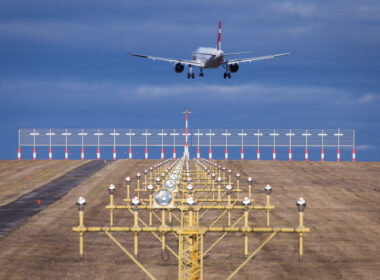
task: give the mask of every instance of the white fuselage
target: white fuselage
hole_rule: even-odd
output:
[[[195,60],[199,62],[203,65],[201,68],[216,68],[223,64],[224,62],[224,54],[222,50],[219,50],[215,48],[204,47],[200,47],[194,52],[193,56],[193,60]]]

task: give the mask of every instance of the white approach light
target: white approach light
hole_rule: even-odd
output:
[[[242,200],[242,204],[245,206],[245,210],[248,210],[248,205],[252,204],[251,203],[250,199],[247,197],[245,197],[243,201]]]
[[[81,196],[78,200],[77,203],[79,205],[85,205],[86,203],[86,202],[85,198]]]
[[[193,190],[193,186],[190,184],[186,187],[189,192],[191,192]]]
[[[248,177],[247,180],[249,184],[252,183],[253,180],[252,177]]]
[[[131,181],[131,178],[130,177],[126,177],[125,180],[128,185]]]
[[[172,174],[168,177],[172,180],[177,181],[178,179],[178,175],[176,174]]]
[[[137,196],[133,198],[132,201],[131,201],[134,206],[136,206],[140,204],[140,202]]]
[[[161,206],[166,206],[171,202],[172,198],[172,197],[171,193],[167,190],[160,190],[156,193],[155,198],[156,202]]]
[[[298,207],[300,212],[303,212],[305,207],[306,207],[306,201],[301,197],[300,197],[296,204]]]
[[[188,199],[187,197],[186,203],[190,205],[191,206],[195,204],[195,202],[193,198],[194,197],[189,197]]]
[[[147,186],[147,190],[148,189],[150,193],[152,192],[154,188],[152,184],[150,184]]]
[[[168,190],[173,191],[176,187],[176,183],[175,181],[170,179],[171,180],[167,180],[164,184],[164,187]]]
[[[297,205],[304,205],[307,203],[305,201],[301,196],[297,202]]]
[[[270,195],[272,190],[272,187],[268,184],[264,189],[267,195]]]
[[[227,185],[226,188],[228,194],[230,194],[232,189],[232,186],[231,185]]]
[[[115,190],[115,187],[112,183],[108,188],[110,194],[113,194]]]

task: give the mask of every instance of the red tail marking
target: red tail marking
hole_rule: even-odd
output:
[[[218,36],[217,43],[217,50],[220,50],[221,48],[221,19],[219,22]]]

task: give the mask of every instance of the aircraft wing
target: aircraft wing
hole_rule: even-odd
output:
[[[267,60],[278,57],[282,56],[286,56],[292,54],[288,52],[289,53],[285,53],[270,55],[257,57],[245,58],[229,60],[225,62],[226,65],[237,64],[241,63],[250,62],[261,60]]]
[[[133,56],[151,59],[151,60],[155,60],[166,61],[172,63],[181,63],[181,64],[194,66],[201,67],[204,65],[198,61],[194,60],[187,60],[171,58],[158,57],[146,55],[131,53],[127,48],[127,53]]]

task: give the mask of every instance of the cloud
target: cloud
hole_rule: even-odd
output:
[[[379,105],[379,94],[369,93],[358,94],[341,88],[313,85],[302,86],[290,85],[278,85],[259,83],[232,84],[228,85],[199,83],[149,84],[135,84],[126,82],[112,81],[55,80],[49,80],[39,79],[29,80],[21,79],[1,81],[0,85],[1,97],[3,105],[17,103],[21,100],[34,100],[45,99],[58,104],[62,102],[85,102],[90,103],[103,102],[107,103],[115,98],[122,103],[131,103],[131,98],[136,101],[147,100],[154,102],[166,102],[170,99],[180,99],[184,97],[190,102],[217,102],[221,101],[237,103],[243,101],[258,104],[307,104],[304,106],[313,106],[320,104],[335,106],[364,106]]]
[[[378,149],[378,146],[372,145],[362,144],[364,145],[358,145],[354,148],[356,148],[356,150],[361,151],[376,150]]]
[[[274,85],[259,83],[249,83],[247,84],[238,85],[198,84],[194,85],[184,84],[160,85],[148,85],[138,86],[133,90],[135,94],[144,98],[153,99],[181,96],[186,96],[190,98],[194,97],[203,99],[207,98],[221,98],[231,100],[241,98],[254,102],[267,103],[301,103],[305,102],[310,105],[328,101],[331,105],[365,105],[378,103],[378,95],[370,94],[357,95],[341,88],[321,86],[303,86],[281,85]],[[123,90],[118,93],[122,94]]]
[[[313,16],[316,11],[316,7],[312,3],[308,3],[296,1],[283,1],[285,2],[281,2],[276,5],[275,6],[277,10],[295,15],[306,18]]]
[[[363,95],[358,98],[357,98],[355,103],[358,104],[368,104],[373,103],[378,101],[379,98],[380,97],[374,94],[365,94]]]

